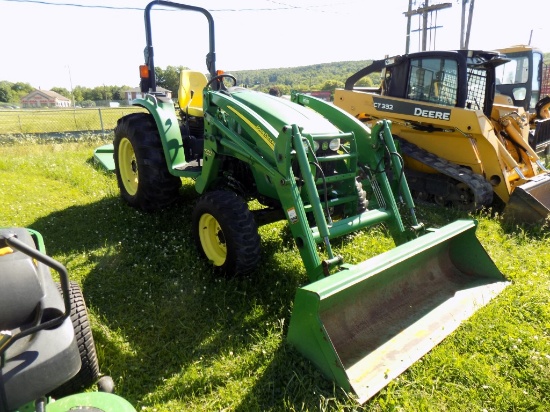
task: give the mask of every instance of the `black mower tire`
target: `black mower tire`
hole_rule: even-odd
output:
[[[246,203],[242,198],[232,191],[216,190],[205,194],[198,199],[192,214],[192,222],[193,234],[197,248],[204,257],[212,262],[217,270],[226,276],[244,275],[256,269],[260,260],[260,238],[256,222]],[[212,259],[212,252],[216,258]]]
[[[166,207],[173,203],[178,197],[178,193],[182,183],[179,177],[170,174],[165,157],[159,133],[153,116],[148,113],[134,113],[120,118],[114,131],[114,158],[117,181],[121,196],[126,203],[139,210],[146,212],[152,212]]]
[[[71,305],[71,312],[70,317],[73,327],[77,343],[81,361],[81,367],[78,373],[68,381],[53,391],[48,395],[54,398],[61,398],[78,392],[85,388],[89,387],[98,381],[99,377],[99,367],[96,350],[88,315],[86,304],[79,284],[70,280],[69,289],[69,294]],[[61,286],[58,282],[57,286],[60,293],[62,294]]]

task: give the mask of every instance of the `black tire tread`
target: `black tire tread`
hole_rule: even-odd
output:
[[[179,189],[182,184],[180,178],[171,174],[168,170],[160,137],[154,118],[148,113],[133,113],[120,118],[114,131],[115,135],[114,144],[115,171],[122,198],[131,206],[146,212],[152,212],[167,207],[177,199]],[[133,196],[127,193],[122,182],[118,165],[118,145],[125,136],[132,143],[138,165],[139,180],[137,193]]]
[[[244,200],[232,191],[217,190],[208,192],[199,198],[193,212],[193,232],[196,244],[201,254],[205,257],[199,237],[198,223],[202,214],[209,213],[215,217],[222,227],[227,244],[228,252],[226,262],[220,269],[230,276],[246,274],[257,268],[260,258],[260,237],[258,233],[258,228],[253,216]]]
[[[74,331],[78,347],[82,365],[78,373],[68,381],[53,391],[50,395],[55,398],[59,398],[73,394],[95,383],[99,378],[99,367],[96,350],[88,315],[87,309],[84,298],[78,283],[71,281],[69,287],[69,292],[71,304],[71,312],[70,316]],[[57,284],[59,290],[62,295],[61,285]]]

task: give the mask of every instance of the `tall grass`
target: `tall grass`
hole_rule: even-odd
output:
[[[98,169],[91,160],[93,148],[105,142],[92,136],[76,141],[36,141],[32,139],[0,142],[0,226],[29,226],[43,233],[48,253],[68,267],[71,278],[81,284],[89,309],[102,372],[115,378],[117,392],[142,411],[464,411],[498,411],[547,410],[550,404],[550,278],[549,273],[550,245],[547,227],[532,229],[507,227],[489,213],[475,216],[480,223],[476,234],[501,271],[513,283],[497,298],[363,406],[357,405],[353,397],[323,378],[313,366],[284,342],[296,288],[307,281],[303,265],[283,222],[262,227],[262,270],[243,278],[229,279],[214,276],[208,264],[200,258],[191,238],[190,215],[197,196],[192,181],[185,180],[177,204],[162,213],[148,215],[129,208],[120,201],[114,176]],[[357,262],[392,247],[393,243],[384,230],[377,227],[336,242],[338,252]],[[468,215],[458,212],[419,206],[418,214],[427,225],[440,225]]]

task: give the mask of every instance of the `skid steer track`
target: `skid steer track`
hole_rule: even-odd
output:
[[[409,184],[412,190],[417,194],[420,192],[425,196],[434,197],[438,203],[450,203],[463,209],[474,211],[491,205],[493,201],[493,190],[491,184],[484,179],[483,176],[473,173],[468,169],[455,164],[439,157],[403,139],[399,139],[399,143],[403,154],[428,166],[438,171],[441,175],[428,176],[433,183],[424,185],[420,188],[415,188],[415,183],[414,176],[421,173],[425,179],[425,174],[420,172],[406,171],[409,177]],[[444,189],[449,186],[449,178],[454,183],[454,187],[449,190]],[[441,184],[434,183],[438,180]]]

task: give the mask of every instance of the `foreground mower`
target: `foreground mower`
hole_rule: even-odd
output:
[[[335,106],[303,94],[293,92],[291,101],[236,86],[235,77],[215,70],[214,21],[206,9],[164,1],[154,1],[145,8],[146,45],[144,66],[140,67],[142,97],[132,102],[145,111],[119,118],[113,144],[95,149],[94,157],[104,168],[115,171],[122,199],[135,209],[150,212],[162,209],[178,199],[183,177],[193,179],[199,196],[190,219],[197,248],[216,270],[230,276],[255,271],[261,258],[258,226],[285,219],[288,224],[310,282],[297,290],[288,332],[288,341],[328,377],[345,389],[354,392],[362,404],[431,349],[461,323],[500,292],[508,284],[475,236],[476,222],[464,219],[437,229],[427,229],[416,219],[415,208],[391,132],[391,123],[381,120],[370,128]],[[181,74],[178,96],[179,111],[168,97],[157,91],[150,14],[154,5],[202,13],[208,19],[210,48],[206,58],[208,74],[184,69]],[[356,265],[349,264],[333,249],[332,240],[377,224],[385,224],[397,247]],[[252,211],[248,207],[249,200],[258,201]]]
[[[112,379],[106,377],[99,379],[99,368],[85,304],[78,284],[69,281],[65,267],[45,254],[43,238],[38,232],[22,228],[0,229],[0,411],[45,412],[87,411],[92,412],[130,412],[135,410],[127,401],[111,393],[113,389]],[[101,391],[76,393],[97,382]],[[56,284],[52,279],[50,268],[59,273],[60,283]]]

